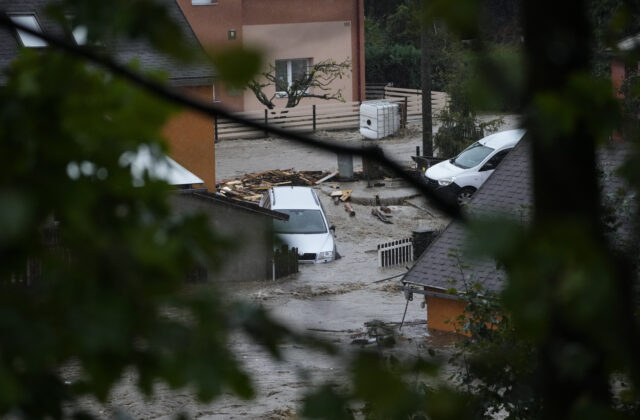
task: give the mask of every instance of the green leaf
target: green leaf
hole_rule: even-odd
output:
[[[212,52],[212,60],[216,68],[219,79],[228,86],[233,89],[240,89],[245,87],[249,82],[255,78],[262,68],[263,62],[262,55],[258,50],[249,48],[237,47]]]

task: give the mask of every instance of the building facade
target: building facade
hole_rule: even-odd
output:
[[[179,0],[177,1],[203,47],[212,50],[241,45],[260,49],[264,53],[265,71],[271,63],[276,69],[276,76],[282,80],[291,80],[296,74],[315,64],[328,59],[338,62],[349,60],[352,68],[347,77],[335,81],[331,87],[334,91],[341,89],[345,101],[360,101],[365,99],[364,48],[364,0],[219,0]],[[220,84],[216,84],[214,98],[225,106],[235,110],[255,110],[264,108],[251,91],[230,91]],[[306,98],[300,104],[309,105],[323,100]],[[278,98],[275,103],[284,106],[287,98]],[[275,86],[265,92],[269,97],[275,93]]]

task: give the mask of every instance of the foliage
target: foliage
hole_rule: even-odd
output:
[[[365,5],[366,76],[368,83],[392,83],[397,87],[420,88],[420,62],[422,1],[416,0],[404,0],[395,2],[375,1],[367,1]],[[432,90],[448,91],[451,86],[450,79],[457,71],[465,59],[463,52],[465,48],[459,38],[454,37],[446,24],[441,21],[429,22],[429,58],[432,69]],[[484,39],[499,46],[518,44],[520,37],[519,13],[520,9],[519,2],[500,0],[492,0],[483,4],[483,16],[487,22],[483,27],[490,28],[482,35]],[[513,109],[512,104],[500,104],[499,108]],[[503,47],[507,50],[515,50],[515,47]],[[464,14],[473,16],[467,9]],[[432,7],[427,2],[427,8]]]
[[[317,98],[325,100],[336,100],[344,102],[341,89],[333,91],[331,84],[336,81],[343,78],[351,67],[351,62],[347,60],[339,62],[329,59],[312,65],[302,76],[283,86],[278,82],[275,65],[269,64],[269,70],[260,74],[264,80],[252,80],[248,85],[259,101],[269,109],[275,109],[274,99],[281,97],[287,97],[285,108],[291,108],[297,106],[303,98]],[[265,88],[273,88],[274,92],[270,97],[265,92]]]
[[[366,57],[367,78],[370,83],[392,82],[394,86],[398,86],[415,89],[420,88],[420,50],[413,46],[409,45],[388,45],[384,44],[379,46],[375,45],[367,45],[365,53]]]
[[[507,419],[539,418],[542,403],[530,385],[535,381],[538,368],[536,361],[535,347],[529,342],[520,338],[509,315],[501,304],[500,297],[484,289],[480,282],[466,285],[460,292],[461,300],[467,304],[464,311],[455,321],[456,331],[466,336],[463,340],[457,343],[458,351],[454,358],[461,366],[461,370],[454,374],[454,380],[459,381],[462,389],[476,397],[479,402],[476,417],[492,416],[506,413]]]
[[[0,166],[0,290],[0,415],[27,418],[79,416],[73,404],[79,397],[92,396],[103,402],[126,370],[136,371],[138,389],[148,396],[159,381],[175,389],[189,386],[201,401],[208,401],[226,391],[247,399],[254,393],[249,375],[243,371],[227,343],[230,331],[244,331],[278,358],[277,342],[289,333],[269,318],[262,309],[230,301],[213,288],[186,289],[185,281],[194,268],[207,268],[212,274],[220,267],[222,250],[234,247],[234,242],[211,231],[206,216],[177,217],[166,202],[172,189],[147,175],[133,179],[129,162],[122,157],[145,144],[157,160],[168,148],[159,132],[167,117],[176,110],[139,89],[94,67],[49,49],[40,51],[24,49],[7,73],[6,84],[0,87]],[[121,19],[114,25],[139,25],[137,17],[152,16],[160,9],[128,10],[132,2],[109,2],[107,9],[92,3],[95,10],[79,8],[78,18],[96,19],[92,28],[111,31],[110,19]],[[152,31],[152,42],[165,43],[160,34]],[[26,278],[29,270],[30,286],[19,281]],[[100,19],[92,14],[101,10],[104,14]],[[128,33],[143,37],[132,27]],[[70,368],[78,374],[70,379]]]
[[[365,23],[366,34],[365,39],[366,77],[368,83],[391,83],[396,86],[417,89],[421,87],[420,62],[420,20],[419,1],[397,2],[382,15],[375,13],[367,16]],[[431,47],[429,53],[432,69],[432,90],[445,90],[448,77],[457,57],[455,53],[459,50],[461,44],[451,36],[444,25],[434,24],[430,27],[430,39]]]
[[[447,91],[451,97],[447,107],[440,112],[437,117],[440,122],[439,130],[434,137],[434,144],[440,156],[445,157],[455,156],[476,140],[482,138],[491,132],[496,132],[503,123],[502,117],[486,122],[482,122],[477,118],[476,109],[488,109],[503,108],[498,104],[501,97],[495,94],[497,89],[491,89],[490,85],[486,82],[480,67],[488,62],[494,63],[493,68],[508,68],[510,72],[502,72],[508,74],[518,73],[520,66],[516,65],[514,57],[517,53],[508,48],[503,47],[494,49],[485,56],[481,57],[474,53],[462,51],[458,53],[461,58],[457,62],[457,66],[448,78]],[[514,92],[520,92],[521,79],[517,78],[512,82]],[[498,90],[504,96],[507,89]]]
[[[73,415],[73,401],[86,394],[104,400],[125,369],[133,368],[139,376],[138,388],[149,395],[156,380],[175,388],[191,386],[203,401],[229,390],[242,397],[252,396],[252,385],[229,349],[227,339],[231,331],[242,330],[279,358],[279,342],[293,335],[252,305],[229,303],[213,289],[184,289],[184,279],[194,267],[215,268],[218,252],[231,243],[211,232],[201,217],[176,218],[165,203],[168,186],[145,176],[144,185],[134,188],[129,167],[120,164],[122,154],[148,143],[157,154],[165,148],[158,131],[170,109],[138,90],[94,68],[48,51],[25,51],[9,72],[7,85],[0,88],[0,165],[0,275],[3,282],[0,297],[0,413],[20,417],[58,417]],[[423,359],[402,362],[362,351],[349,361],[351,384],[344,392],[328,385],[307,396],[304,415],[317,418],[350,418],[352,405],[363,404],[370,418],[406,418],[425,416],[435,419],[482,417],[495,408],[506,407],[510,416],[526,416],[533,412],[544,418],[610,418],[636,415],[640,393],[640,306],[637,289],[637,251],[617,254],[603,234],[595,164],[596,146],[618,121],[619,109],[607,85],[589,75],[591,47],[583,0],[565,3],[540,0],[524,8],[525,58],[528,67],[521,99],[532,152],[534,208],[530,225],[516,230],[503,221],[481,228],[479,244],[483,255],[493,258],[504,268],[507,279],[498,307],[490,297],[469,294],[468,330],[476,333],[470,343],[468,389],[454,389],[427,381],[437,375],[437,365]],[[77,16],[96,26],[95,33],[148,39],[179,55],[153,16],[165,17],[158,2],[94,2],[70,0],[64,4],[78,7]],[[432,18],[447,21],[448,29],[459,37],[480,34],[477,1],[433,1]],[[629,137],[629,159],[622,172],[633,190],[640,190],[640,147]],[[29,258],[41,262],[41,275],[30,288],[11,281],[22,274]],[[42,228],[58,221],[62,248],[53,253],[42,245]],[[63,365],[75,364],[82,374],[67,386]],[[632,230],[637,244],[637,208],[633,207]],[[621,26],[629,29],[633,14],[624,12]],[[616,385],[624,387],[617,402],[612,398]],[[486,82],[498,90],[501,84]]]
[[[434,143],[439,156],[444,157],[452,157],[458,154],[472,143],[484,137],[490,132],[496,132],[503,123],[503,118],[494,119],[487,122],[481,122],[476,118],[475,114],[465,114],[454,111],[450,107],[442,110],[438,115],[440,126],[434,138]]]

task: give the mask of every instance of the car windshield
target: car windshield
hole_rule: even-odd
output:
[[[451,162],[458,167],[466,169],[471,168],[481,163],[494,149],[483,145],[477,142],[470,146],[461,153],[454,159]]]
[[[274,220],[274,226],[275,232],[285,234],[319,234],[327,232],[326,224],[320,210],[283,210],[279,209],[276,211],[290,215],[289,216],[289,221]]]

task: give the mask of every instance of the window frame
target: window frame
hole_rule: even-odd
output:
[[[300,61],[304,60],[306,63],[305,67],[306,67],[305,73],[308,73],[311,66],[312,58],[307,57],[307,58],[276,59],[274,68],[276,84],[275,88],[276,90],[276,96],[279,98],[283,98],[288,97],[288,91],[278,90],[278,62],[286,62],[287,74],[287,88],[290,88],[293,83],[293,61]],[[305,91],[308,92],[309,88]]]

